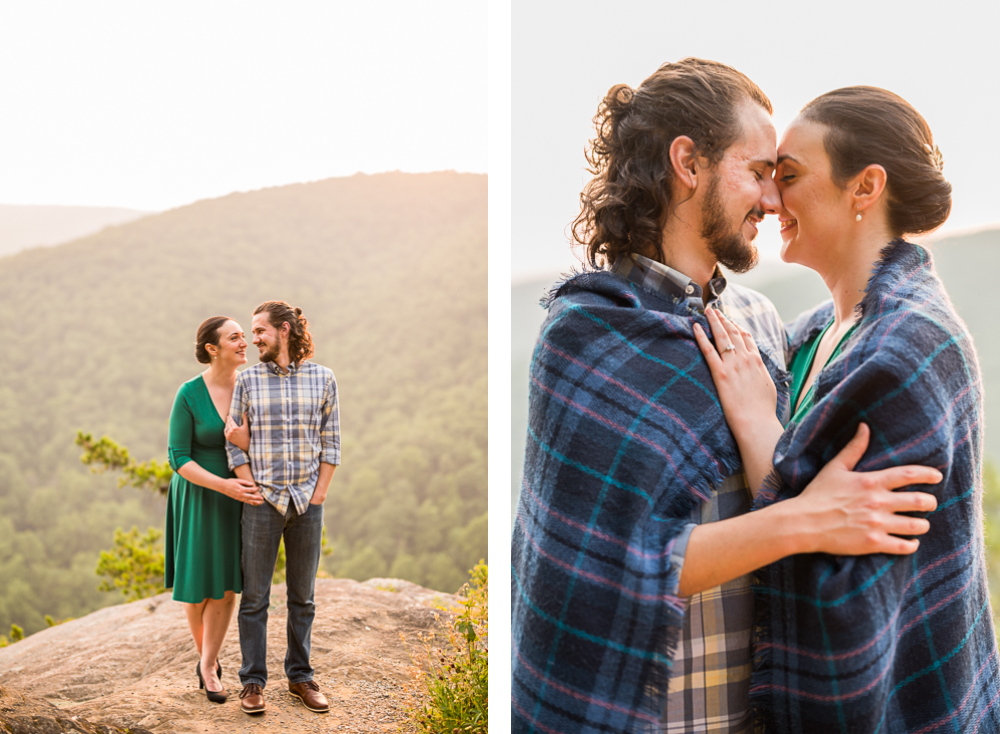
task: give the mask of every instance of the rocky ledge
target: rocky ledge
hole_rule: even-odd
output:
[[[0,732],[83,732],[87,734],[229,734],[233,732],[341,733],[398,731],[404,720],[403,701],[418,635],[435,629],[435,618],[443,607],[455,607],[455,597],[399,580],[375,579],[362,583],[340,579],[316,579],[316,615],[312,638],[312,657],[317,682],[330,701],[330,713],[314,714],[288,693],[284,672],[286,597],[284,584],[273,587],[268,634],[269,683],[265,691],[267,712],[253,718],[240,712],[238,671],[241,661],[235,616],[219,659],[230,700],[221,705],[208,702],[194,675],[197,655],[181,605],[172,601],[169,592],[156,597],[100,610],[82,618],[42,631],[0,651]]]

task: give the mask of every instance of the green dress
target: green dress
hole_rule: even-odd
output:
[[[812,338],[804,343],[795,354],[789,367],[792,378],[790,393],[791,406],[793,411],[792,422],[799,423],[815,404],[815,397],[814,392],[816,381],[811,385],[799,403],[799,397],[805,382],[812,367],[819,344],[823,337],[834,323],[832,319],[824,329]],[[857,327],[856,322],[844,335],[833,350],[826,363],[833,361],[843,350],[848,340],[853,334]]]
[[[165,588],[173,588],[173,600],[197,604],[208,598],[222,599],[226,591],[242,592],[242,579],[240,563],[242,503],[219,492],[196,485],[183,478],[176,470],[192,460],[205,470],[222,477],[234,477],[228,467],[224,433],[224,422],[215,408],[203,378],[199,375],[181,385],[176,396],[170,418],[168,456],[173,475],[168,496],[165,536]]]

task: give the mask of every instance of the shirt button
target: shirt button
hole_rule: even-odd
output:
[[[694,293],[694,287],[690,285],[689,285],[685,288],[685,292],[689,295]]]

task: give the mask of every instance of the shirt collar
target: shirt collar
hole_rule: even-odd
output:
[[[286,376],[294,374],[298,368],[295,362],[290,362],[288,366],[288,371],[285,373],[281,372],[275,361],[270,361],[263,364],[273,373],[282,376]]]
[[[688,299],[694,299],[701,303],[703,294],[702,287],[683,273],[664,264],[631,252],[628,256],[619,259],[611,270],[637,285],[667,296],[675,302]],[[708,285],[710,294],[706,305],[711,305],[720,298],[727,285],[727,281],[718,264]]]

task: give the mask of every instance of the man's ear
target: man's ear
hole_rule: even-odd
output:
[[[697,188],[699,170],[698,157],[694,142],[690,137],[681,135],[676,137],[671,143],[669,150],[669,156],[674,175],[674,180],[679,184],[689,189]]]
[[[887,180],[887,174],[884,168],[878,164],[870,164],[861,171],[852,181],[850,186],[856,211],[863,212],[878,201],[885,191]]]

